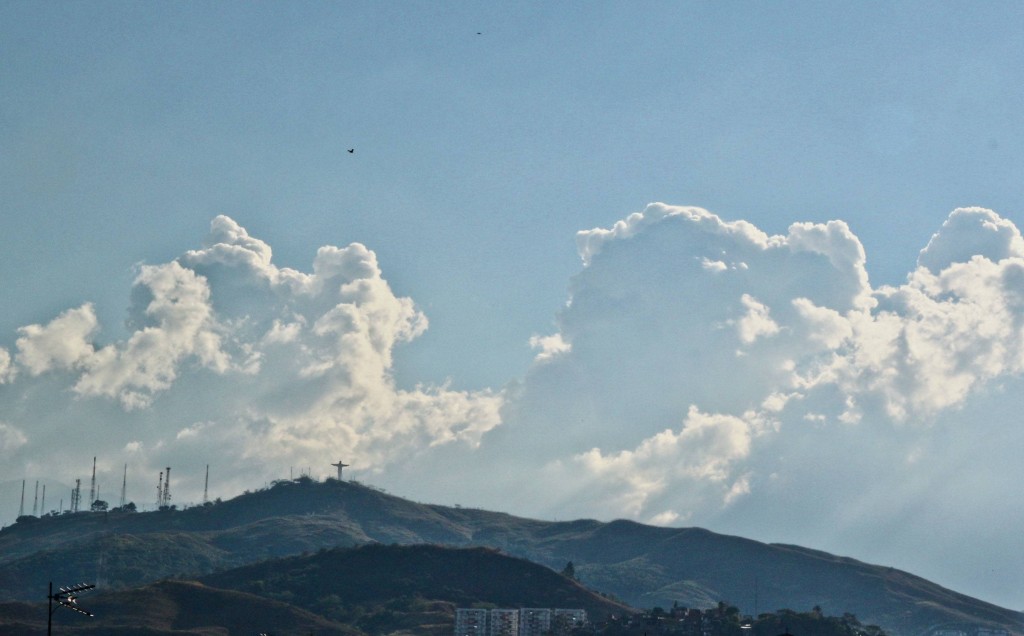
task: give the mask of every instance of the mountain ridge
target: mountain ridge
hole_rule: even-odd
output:
[[[25,590],[44,586],[46,576],[68,580],[102,580],[112,587],[138,585],[173,576],[196,577],[272,559],[330,548],[368,544],[432,544],[455,547],[488,547],[558,570],[571,561],[580,580],[590,588],[614,596],[635,607],[704,606],[723,600],[753,614],[755,592],[761,609],[820,607],[831,613],[849,612],[898,636],[917,636],[936,624],[965,623],[1024,635],[1024,615],[947,589],[906,572],[798,546],[765,543],[697,528],[662,528],[625,520],[602,522],[586,519],[552,522],[523,518],[500,512],[417,503],[354,482],[301,480],[287,481],[213,505],[146,513],[93,513],[24,520],[0,532],[0,598],[27,600]]]

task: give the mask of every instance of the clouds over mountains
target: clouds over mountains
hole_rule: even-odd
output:
[[[543,347],[510,412],[521,436],[556,441],[551,446],[524,443],[589,496],[549,502],[550,509],[610,516],[626,513],[653,522],[743,515],[744,503],[788,487],[790,494],[817,488],[802,466],[818,466],[824,474],[816,480],[853,495],[866,474],[903,483],[910,471],[919,477],[955,458],[922,452],[924,441],[949,432],[933,430],[941,417],[955,412],[980,390],[994,390],[1024,369],[1021,286],[1024,251],[1017,228],[993,212],[976,208],[955,210],[921,253],[918,267],[900,287],[870,286],[863,246],[843,222],[792,225],[786,236],[768,236],[746,222],[727,222],[706,211],[655,204],[609,228],[579,232],[578,243],[584,267],[571,283],[569,302],[558,318],[558,333],[535,340],[560,343],[558,349]],[[808,515],[842,514],[817,507]]]
[[[8,480],[73,456],[64,436],[67,414],[74,412],[109,472],[128,462],[154,473],[165,465],[197,466],[213,461],[238,489],[281,476],[285,466],[322,466],[342,458],[378,470],[365,478],[428,501],[451,500],[545,516],[631,517],[654,523],[693,523],[823,545],[841,537],[868,545],[887,531],[882,517],[899,518],[906,541],[927,536],[928,527],[904,516],[911,501],[953,518],[961,493],[943,471],[955,464],[971,479],[963,453],[987,454],[992,473],[971,494],[984,508],[1021,477],[1005,443],[1021,439],[1012,424],[994,415],[1017,406],[1012,388],[1024,366],[1024,241],[1015,225],[986,209],[956,209],[920,253],[918,266],[900,286],[871,287],[864,248],[845,222],[793,223],[786,235],[772,236],[743,221],[726,221],[705,210],[654,204],[607,229],[584,230],[576,237],[582,262],[553,332],[531,338],[538,355],[527,376],[489,391],[456,391],[447,386],[397,387],[393,351],[424,333],[429,323],[412,299],[394,295],[372,251],[361,244],[318,249],[310,273],[275,266],[270,246],[225,216],[215,218],[204,245],[168,263],[140,266],[132,289],[126,340],[101,345],[102,329],[90,304],[68,309],[45,324],[23,326],[9,349],[0,349],[0,453]],[[991,416],[983,436],[965,414]],[[69,481],[82,471],[66,468]]]
[[[461,392],[435,387],[398,390],[392,378],[392,348],[421,334],[429,323],[410,298],[396,297],[382,276],[373,252],[361,245],[319,248],[310,274],[274,266],[269,245],[251,236],[230,218],[216,217],[205,245],[166,264],[140,266],[134,285],[128,323],[132,333],[126,341],[100,346],[95,342],[102,329],[90,304],[70,309],[46,324],[21,327],[13,352],[5,352],[5,376],[11,378],[4,399],[17,399],[17,387],[43,375],[58,375],[65,384],[57,397],[77,403],[98,398],[119,404],[123,423],[93,422],[86,425],[103,450],[125,447],[137,456],[144,450],[157,466],[194,454],[199,447],[238,477],[262,480],[266,475],[245,466],[272,461],[273,475],[279,478],[281,467],[319,465],[343,456],[383,464],[432,446],[460,440],[473,446],[483,432],[498,423],[499,393]],[[38,455],[60,435],[58,421],[39,423],[27,408],[25,420],[5,424],[29,440],[17,452]],[[134,411],[157,413],[152,427],[132,425]],[[170,403],[187,405],[185,411],[169,412]]]

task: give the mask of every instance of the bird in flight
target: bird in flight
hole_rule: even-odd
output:
[[[354,152],[354,148],[351,148],[347,150],[348,153],[353,154]]]

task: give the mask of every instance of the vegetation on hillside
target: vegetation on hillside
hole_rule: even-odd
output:
[[[726,598],[747,612],[753,611],[756,580],[761,607],[821,607],[830,614],[854,613],[898,636],[921,633],[935,624],[957,624],[1023,633],[1024,615],[952,592],[911,574],[795,546],[771,545],[694,528],[660,528],[622,520],[607,523],[591,520],[551,522],[519,518],[504,513],[415,503],[357,483],[331,479],[321,483],[306,478],[281,481],[230,500],[207,505],[136,513],[120,509],[24,519],[0,531],[0,600],[39,600],[49,581],[97,581],[105,590],[132,587],[168,578],[192,579],[272,559],[369,544],[482,546],[543,565],[554,576],[572,562],[571,580],[635,607],[711,607]],[[430,602],[438,597],[421,591],[422,598]]]

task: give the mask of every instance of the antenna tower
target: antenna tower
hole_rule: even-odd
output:
[[[23,479],[22,487],[21,500],[18,517],[24,516],[24,502],[25,484],[25,480]]]
[[[76,513],[79,511],[80,500],[81,492],[81,479],[76,479],[76,485],[71,494],[71,499],[70,506],[71,512]]]
[[[158,487],[157,494],[157,508],[159,509],[163,504],[163,473],[161,470],[159,477]]]
[[[126,483],[127,463],[124,466],[124,472],[123,481],[119,506],[123,509],[126,503]]]
[[[45,513],[45,502],[46,486],[44,483],[42,491],[42,496],[40,506],[40,517]]]
[[[203,503],[204,505],[208,503],[208,492],[209,470],[209,465],[206,465],[206,475],[205,479],[204,488]]]
[[[37,516],[39,493],[39,483],[36,479],[35,485],[35,489],[33,505],[32,514],[33,516]]]
[[[91,485],[90,494],[90,498],[87,503],[91,506],[97,497],[96,488],[96,457],[94,456]]]

